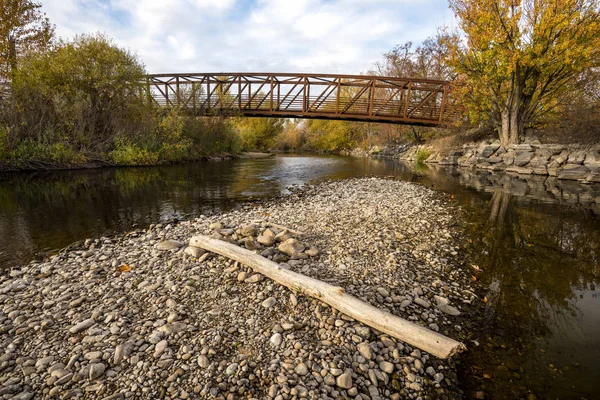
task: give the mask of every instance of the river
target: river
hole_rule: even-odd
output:
[[[465,244],[481,272],[474,274],[482,301],[481,313],[474,317],[473,340],[461,362],[461,379],[467,398],[589,399],[600,398],[600,266],[600,187],[539,177],[523,178],[477,171],[420,166],[413,167],[389,160],[315,156],[279,156],[265,159],[248,159],[172,166],[10,174],[0,175],[0,269],[5,271],[80,240],[125,231],[155,223],[224,211],[240,203],[287,194],[293,187],[320,180],[367,176],[390,176],[419,183],[450,194],[466,211],[465,225],[469,239]]]

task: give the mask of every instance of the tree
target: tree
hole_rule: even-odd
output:
[[[68,138],[68,144],[79,150],[98,152],[104,152],[113,145],[115,135],[121,132],[136,131],[145,117],[138,84],[145,74],[144,67],[134,55],[118,47],[109,39],[101,34],[76,36],[72,42],[58,44],[54,50],[25,57],[20,68],[15,72],[12,84],[18,123],[13,124],[15,133],[21,139],[32,138],[39,142],[54,140],[49,138],[43,139],[42,135],[61,135]]]
[[[0,0],[0,80],[5,81],[11,78],[17,68],[17,61],[20,56],[41,49],[46,48],[50,43],[54,34],[54,27],[49,21],[41,10],[42,4],[29,0]]]
[[[404,77],[445,80],[452,79],[454,73],[446,63],[446,55],[447,49],[445,36],[441,34],[432,38],[428,38],[420,45],[414,47],[412,42],[407,42],[403,44],[395,46],[393,50],[384,54],[382,61],[375,64],[375,69],[374,74],[385,76]]]
[[[358,142],[356,137],[360,135],[358,131],[360,124],[355,122],[348,121],[315,119],[306,121],[306,128],[307,144],[309,148],[327,152],[338,152],[344,150],[352,149]]]
[[[449,50],[448,62],[459,74],[464,83],[464,94],[474,118],[490,120],[496,126],[502,145],[517,144],[526,126],[541,122],[556,110],[561,101],[579,82],[583,72],[592,67],[600,47],[600,22],[599,3],[595,0],[450,0],[450,6],[457,16],[462,33],[449,36],[446,41]]]
[[[274,142],[275,137],[283,131],[284,119],[280,118],[272,118],[259,117],[255,118],[239,118],[239,119],[236,125],[243,142],[245,150],[266,150],[270,148]]]

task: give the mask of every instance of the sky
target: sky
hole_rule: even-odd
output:
[[[453,27],[453,17],[446,0],[42,0],[44,10],[61,38],[68,39],[78,34],[101,32],[112,38],[120,46],[136,54],[145,65],[148,73],[241,72],[300,72],[357,74],[366,72],[390,50],[396,45],[409,41],[418,43],[435,34],[439,26]]]

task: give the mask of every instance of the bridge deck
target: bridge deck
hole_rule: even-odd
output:
[[[235,115],[265,117],[311,118],[350,120],[431,126],[441,126],[453,123],[458,117],[451,94],[450,82],[434,80],[358,75],[242,73],[200,73],[196,74],[163,74],[147,75],[145,83],[148,101],[159,107],[177,107],[193,115]]]

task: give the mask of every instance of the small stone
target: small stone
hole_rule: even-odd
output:
[[[262,306],[267,309],[272,307],[276,304],[277,300],[273,297],[269,297],[269,298],[265,300],[262,302]]]
[[[369,339],[371,334],[370,328],[362,325],[355,325],[354,328],[357,334],[364,339]]]
[[[294,368],[295,373],[301,376],[304,376],[308,374],[308,368],[306,364],[304,363],[300,363]]]
[[[436,373],[434,376],[434,380],[438,383],[442,382],[444,378],[443,374],[441,373]]]
[[[115,350],[114,357],[114,364],[117,365],[121,363],[123,359],[127,358],[131,353],[132,349],[133,351],[134,343],[132,342],[128,341],[126,342],[118,345]]]
[[[377,292],[382,296],[385,297],[389,297],[390,294],[389,291],[382,287],[378,287],[380,288],[377,288]]]
[[[214,230],[218,230],[223,229],[223,224],[220,222],[214,222],[209,225],[209,229]]]
[[[162,340],[156,344],[154,355],[154,358],[158,358],[165,351],[168,346],[168,344],[167,340]]]
[[[278,246],[278,250],[283,253],[289,256],[290,256],[303,252],[305,248],[305,246],[300,242],[297,239],[291,238],[285,241]]]
[[[367,342],[362,342],[357,345],[357,349],[362,356],[367,360],[370,360],[372,357],[372,353],[370,344]]]
[[[235,374],[237,372],[239,365],[236,363],[231,363],[226,369],[225,373],[230,376]]]
[[[261,244],[265,246],[272,246],[275,242],[275,238],[272,236],[260,235],[262,236],[258,236],[257,241]]]
[[[169,323],[172,323],[177,321],[179,317],[179,314],[175,312],[170,312],[167,318],[167,322]]]
[[[394,364],[390,362],[385,361],[381,361],[379,364],[380,369],[385,372],[389,374],[390,374],[393,372],[394,368]]]
[[[441,311],[449,315],[455,316],[459,316],[461,313],[458,309],[454,307],[447,304],[437,304],[437,308]]]
[[[185,250],[184,249],[184,253],[190,256],[196,258],[198,258],[207,252],[203,249],[199,247],[193,246],[187,246]]]
[[[92,351],[94,352],[89,352],[84,354],[84,358],[85,358],[88,360],[94,360],[98,359],[98,360],[102,358],[102,352],[100,351]]]
[[[256,242],[251,238],[246,238],[244,241],[244,246],[247,249],[252,251],[258,249],[258,246]]]
[[[241,227],[241,235],[245,237],[256,236],[257,232],[257,226],[254,224],[249,224]]]
[[[306,254],[311,257],[317,257],[315,256],[319,255],[319,250],[314,247],[310,247],[309,249],[305,251]]]
[[[156,246],[157,250],[164,251],[173,250],[181,248],[184,244],[178,241],[174,240],[168,240],[161,242]]]
[[[90,365],[89,370],[89,378],[90,380],[94,380],[98,378],[103,375],[106,369],[106,366],[102,363],[95,363]]]
[[[431,303],[428,301],[419,297],[416,297],[413,302],[425,308],[427,308],[431,307]]]
[[[53,356],[49,356],[47,357],[42,358],[38,360],[37,359],[36,365],[35,363],[36,368],[43,369],[45,369],[49,364],[53,362],[55,357]]]
[[[198,365],[203,368],[207,368],[209,365],[209,360],[207,356],[205,355],[200,355],[198,359]]]
[[[264,279],[263,275],[259,274],[255,274],[246,279],[245,280],[246,283],[256,283],[261,281]]]
[[[281,344],[283,340],[282,336],[280,333],[276,333],[271,336],[270,340],[269,340],[271,344],[277,347],[279,347]]]
[[[70,328],[70,333],[75,334],[76,334],[83,331],[84,330],[89,328],[95,324],[95,320],[91,318],[83,321]]]
[[[341,388],[344,389],[348,389],[352,388],[352,377],[350,371],[347,371],[342,374],[336,378],[336,385]]]
[[[298,302],[298,300],[296,296],[292,293],[291,295],[290,293],[290,301],[293,306],[297,306]]]
[[[82,253],[82,257],[84,258],[88,258],[94,255],[95,253],[96,252],[92,249],[93,250],[88,250]]]

